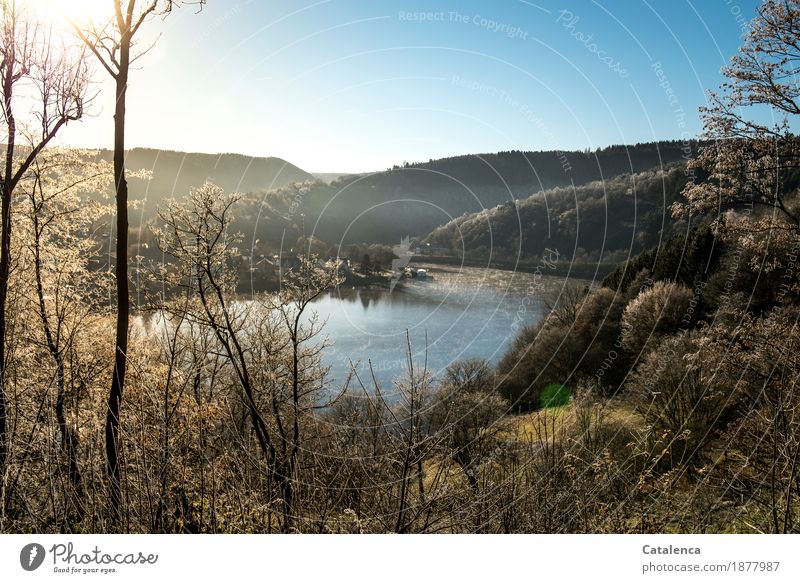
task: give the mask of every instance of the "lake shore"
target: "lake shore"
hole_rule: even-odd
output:
[[[476,268],[485,268],[526,273],[535,273],[542,270],[541,263],[534,263],[522,260],[517,262],[492,259],[491,260],[450,256],[416,255],[411,258],[411,264],[435,264]],[[590,263],[556,262],[548,264],[547,271],[549,275],[581,279],[602,280],[621,264],[617,263]]]

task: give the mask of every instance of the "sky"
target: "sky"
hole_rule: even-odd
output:
[[[703,128],[697,109],[706,102],[706,92],[723,82],[721,70],[740,45],[747,22],[754,14],[758,2],[742,0],[535,0],[426,0],[209,0],[201,12],[187,5],[147,24],[141,47],[158,34],[157,44],[139,60],[130,77],[127,146],[214,153],[233,152],[254,156],[278,156],[310,172],[362,172],[454,155],[512,150],[579,150],[657,140],[696,137]],[[98,68],[96,97],[88,118],[68,126],[59,138],[63,144],[84,147],[111,147],[113,133],[113,87]]]

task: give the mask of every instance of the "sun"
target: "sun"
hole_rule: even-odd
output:
[[[114,14],[114,0],[24,0],[24,3],[32,8],[40,20],[59,28],[70,29],[73,23],[79,26],[85,26],[89,25],[102,26],[111,21]]]

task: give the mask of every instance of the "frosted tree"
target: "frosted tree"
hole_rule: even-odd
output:
[[[182,2],[175,0],[148,0],[141,2],[134,0],[108,0],[113,6],[113,14],[110,20],[96,25],[82,26],[73,21],[73,28],[115,83],[114,142],[113,154],[114,176],[116,191],[116,250],[115,273],[117,285],[117,313],[114,366],[109,394],[106,427],[106,458],[112,516],[115,521],[120,520],[121,504],[121,472],[119,460],[119,434],[120,414],[127,363],[129,319],[130,306],[128,264],[128,190],[125,166],[126,99],[131,64],[146,51],[134,54],[134,41],[141,28],[151,17],[167,15],[175,7],[181,4],[196,4],[202,7],[206,1]]]
[[[686,202],[673,205],[673,215],[710,214],[715,215],[715,226],[722,232],[734,232],[742,235],[741,242],[764,246],[765,232],[775,241],[791,242],[800,232],[800,213],[797,202],[798,170],[800,166],[800,141],[790,128],[800,114],[800,90],[796,82],[800,69],[800,3],[792,0],[765,0],[751,23],[739,52],[723,70],[726,80],[717,92],[709,92],[709,105],[701,109],[704,125],[704,137],[712,141],[689,166],[703,179],[690,182],[684,190]]]
[[[3,106],[0,115],[0,141],[3,145],[0,157],[0,291],[0,505],[5,501],[5,475],[8,454],[7,375],[9,356],[6,351],[8,326],[7,304],[12,257],[12,201],[17,188],[41,152],[67,123],[81,118],[87,101],[88,70],[83,53],[58,40],[53,32],[36,21],[35,16],[24,4],[9,0],[1,0],[0,5],[0,97]]]
[[[107,282],[104,271],[92,269],[91,263],[99,259],[101,247],[95,234],[95,225],[111,211],[101,199],[84,195],[87,191],[104,192],[112,177],[110,165],[102,160],[96,161],[96,153],[64,148],[50,148],[41,153],[18,188],[26,200],[21,207],[19,224],[21,236],[19,245],[20,267],[25,273],[22,295],[28,299],[30,318],[27,335],[29,340],[45,349],[50,358],[51,368],[44,363],[36,368],[46,371],[47,384],[54,387],[53,410],[60,438],[60,448],[71,490],[65,495],[64,514],[68,526],[71,521],[80,521],[84,514],[84,483],[79,457],[79,433],[75,428],[78,420],[69,418],[68,401],[78,401],[71,387],[80,386],[83,381],[75,363],[81,360],[81,334],[91,320],[99,317],[96,308]],[[74,516],[70,513],[69,506],[74,507]]]

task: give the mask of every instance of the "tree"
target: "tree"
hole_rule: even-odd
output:
[[[26,175],[37,157],[63,126],[82,117],[87,99],[88,70],[83,53],[56,41],[52,32],[39,25],[32,14],[13,0],[2,0],[0,5],[0,97],[2,104],[3,139],[4,143],[0,172],[1,231],[0,236],[0,481],[5,484],[2,478],[6,468],[8,431],[7,422],[6,380],[7,358],[6,349],[8,284],[12,263],[12,199],[19,183]],[[17,105],[32,113],[29,119],[17,115]],[[4,486],[0,486],[0,505],[5,503]],[[19,138],[25,142],[18,148]]]
[[[717,427],[724,445],[724,455],[715,455],[706,472],[707,484],[718,492],[717,505],[724,506],[727,501],[733,502],[734,520],[747,519],[743,522],[749,531],[797,534],[800,504],[800,363],[797,358],[800,341],[800,313],[795,303],[774,309],[764,316],[757,318],[734,307],[731,324],[714,326],[701,338],[696,354],[690,363],[701,371],[700,382],[704,390],[700,411],[709,408],[708,395],[719,394],[717,402],[736,411],[736,415],[716,415]]]
[[[706,138],[713,140],[690,165],[690,169],[708,176],[707,180],[690,181],[684,190],[685,202],[672,205],[673,215],[716,213],[715,226],[748,232],[751,237],[766,233],[784,240],[797,238],[800,221],[796,197],[800,164],[800,139],[789,129],[800,113],[800,91],[795,81],[800,71],[800,4],[795,0],[764,0],[751,24],[739,52],[723,70],[727,79],[718,92],[709,93],[710,106],[701,108]],[[758,110],[765,107],[778,119],[773,123],[759,121]],[[730,214],[729,210],[746,210],[746,214]]]
[[[72,26],[76,33],[115,82],[114,145],[113,163],[116,194],[116,251],[115,272],[117,287],[117,313],[114,364],[109,394],[106,424],[106,457],[112,518],[116,522],[120,519],[121,505],[121,473],[119,457],[119,420],[126,374],[130,304],[128,270],[128,190],[125,166],[125,131],[126,99],[130,67],[143,53],[131,55],[134,39],[142,26],[150,17],[167,14],[176,6],[182,4],[197,4],[203,7],[205,0],[184,3],[177,0],[148,0],[137,7],[137,0],[112,0],[114,13],[110,22],[84,28],[72,21]]]
[[[431,412],[433,430],[442,434],[447,440],[453,459],[463,471],[475,499],[476,512],[474,518],[475,531],[482,531],[484,519],[481,505],[479,480],[482,468],[497,445],[497,440],[500,429],[499,421],[508,408],[506,402],[495,390],[495,380],[490,364],[484,360],[474,358],[453,363],[445,371],[443,380],[435,394]]]
[[[237,255],[238,236],[230,232],[233,207],[238,199],[236,195],[225,195],[219,187],[207,183],[193,192],[184,203],[173,202],[161,215],[164,227],[158,234],[159,246],[176,264],[165,267],[172,290],[182,290],[197,299],[185,305],[187,323],[204,327],[217,343],[213,350],[224,357],[240,389],[246,413],[256,439],[256,446],[266,462],[266,476],[270,487],[274,485],[279,495],[283,531],[288,532],[294,529],[296,511],[297,469],[303,438],[302,427],[315,408],[324,407],[331,402],[329,389],[325,384],[327,369],[320,363],[324,343],[314,344],[321,331],[321,322],[311,312],[311,303],[327,289],[340,283],[337,269],[327,270],[319,267],[314,257],[301,257],[300,266],[287,274],[281,292],[274,296],[260,297],[245,303],[234,301],[237,279],[232,259]]]
[[[718,433],[723,411],[731,409],[737,404],[729,388],[717,382],[704,382],[703,375],[709,367],[705,359],[698,358],[697,337],[690,332],[658,338],[655,343],[655,348],[643,356],[639,365],[632,374],[626,388],[627,394],[637,410],[646,422],[647,431],[643,434],[651,441],[654,450],[660,452],[654,461],[655,465],[665,470],[681,466],[690,475],[706,461],[706,453],[702,447]]]
[[[376,378],[372,361],[368,361],[368,370],[372,384],[371,390],[367,388],[355,365],[351,363],[352,377],[363,392],[368,414],[364,418],[370,425],[363,428],[368,435],[367,440],[383,444],[370,449],[379,456],[377,476],[381,476],[382,482],[372,479],[381,501],[376,518],[385,532],[390,529],[397,533],[428,532],[437,528],[438,517],[434,510],[445,489],[449,465],[446,459],[441,459],[431,471],[426,471],[425,465],[438,457],[447,438],[446,433],[433,431],[433,380],[427,363],[427,346],[422,364],[415,363],[409,334],[406,330],[406,364],[402,375],[393,380],[394,394],[389,396]]]
[[[365,275],[369,275],[372,271],[372,265],[370,257],[368,253],[364,253],[360,265],[360,271]]]
[[[284,532],[292,531],[294,522],[298,459],[303,438],[301,429],[305,420],[315,408],[324,408],[334,403],[339,396],[326,395],[327,389],[324,384],[329,368],[320,364],[325,343],[313,343],[322,330],[322,324],[316,314],[312,312],[311,304],[327,290],[342,283],[337,267],[329,270],[319,268],[313,255],[301,258],[299,268],[287,274],[280,292],[264,306],[279,317],[280,329],[267,329],[260,335],[262,339],[286,338],[282,346],[277,350],[285,355],[283,359],[260,361],[260,374],[266,374],[269,382],[261,382],[263,410],[269,410],[278,446],[272,454],[273,473],[282,501]]]
[[[25,247],[33,273],[32,310],[39,321],[41,340],[52,360],[54,369],[53,380],[55,385],[54,414],[59,429],[61,450],[64,458],[78,522],[84,514],[84,485],[78,455],[78,434],[68,420],[66,407],[68,387],[75,384],[76,371],[68,363],[77,350],[79,330],[85,326],[99,302],[103,287],[103,272],[90,269],[90,262],[98,255],[100,248],[92,232],[94,222],[107,213],[106,206],[95,200],[84,200],[80,193],[87,190],[104,191],[111,175],[109,165],[103,161],[89,162],[92,153],[66,149],[55,148],[40,154],[31,167],[29,178],[19,184],[28,202],[23,221]],[[69,513],[65,510],[65,517],[69,529]]]

